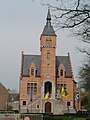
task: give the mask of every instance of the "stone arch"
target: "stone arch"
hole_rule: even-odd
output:
[[[52,92],[52,82],[48,81],[44,83],[44,92],[45,96],[47,93],[48,91],[51,96]]]
[[[46,97],[45,96],[45,88],[44,90],[45,84],[46,82],[50,82],[52,85],[52,91],[51,89],[52,92],[50,98],[55,99],[55,83],[51,80],[48,79],[43,81],[42,90],[42,98]]]

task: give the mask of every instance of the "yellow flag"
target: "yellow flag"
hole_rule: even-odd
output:
[[[64,96],[65,98],[69,98],[67,97],[69,96],[66,90]]]
[[[61,92],[64,92],[65,91],[63,86],[61,89]]]
[[[64,88],[63,86],[61,89],[61,93],[60,91],[61,95],[62,96],[66,98],[68,98],[68,96],[69,96],[67,92]]]
[[[64,87],[63,86],[60,91],[60,94],[63,95],[65,91]]]
[[[49,92],[47,92],[45,96],[45,99],[48,99],[49,97]]]

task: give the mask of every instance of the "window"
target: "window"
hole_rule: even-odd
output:
[[[31,94],[30,93],[32,89],[34,95],[35,94],[37,93],[37,83],[27,83],[27,94]]]
[[[27,94],[31,93],[30,92],[30,83],[27,83]]]
[[[23,101],[22,104],[25,105],[26,105],[26,101]]]
[[[37,69],[36,71],[36,76],[37,74]]]
[[[33,83],[30,83],[30,87],[31,89],[29,90],[33,90]]]
[[[61,90],[61,89],[63,86],[66,91],[66,84],[57,84],[57,89]]]
[[[53,45],[52,44],[52,41],[50,39],[48,42],[49,46]]]
[[[48,46],[48,39],[46,39],[46,46]]]
[[[70,102],[67,102],[67,106],[70,106],[71,105]]]
[[[39,105],[37,105],[37,108],[39,108]]]
[[[37,83],[34,83],[34,94],[36,94],[37,90]]]
[[[64,71],[64,75],[66,76],[66,71]]]
[[[34,69],[31,69],[31,75],[34,76]]]
[[[50,59],[50,52],[48,52],[47,55],[47,59]]]
[[[46,40],[46,46],[51,46],[52,45],[52,41],[47,39]]]
[[[60,72],[60,76],[63,76],[63,70],[61,68]]]
[[[66,90],[66,84],[63,85],[65,90]]]

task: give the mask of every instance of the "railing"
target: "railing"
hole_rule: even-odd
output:
[[[15,115],[13,114],[0,114],[0,120],[17,120]]]
[[[25,116],[27,116],[32,119],[29,120],[43,120],[43,115],[41,114],[0,114],[0,120],[24,120]],[[25,118],[25,120],[26,120],[26,119]]]

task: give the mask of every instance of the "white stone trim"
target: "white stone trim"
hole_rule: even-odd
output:
[[[54,99],[55,99],[55,85],[53,81],[49,79],[45,80],[44,79],[43,84],[41,89],[43,90],[41,90],[42,94],[42,100],[44,97],[44,86],[46,82],[51,82],[52,84],[52,93],[51,98]]]

